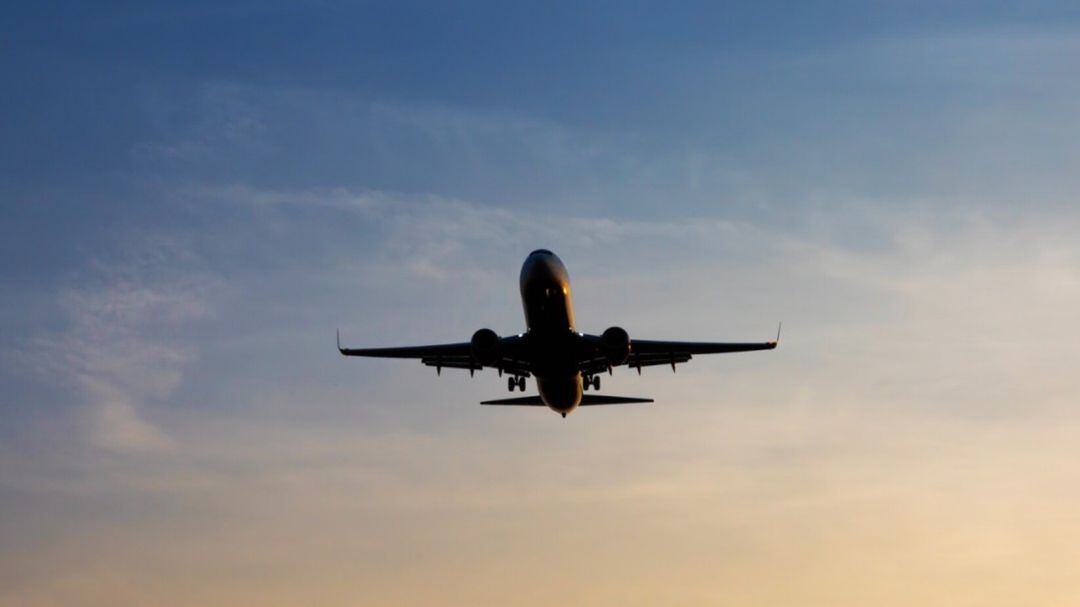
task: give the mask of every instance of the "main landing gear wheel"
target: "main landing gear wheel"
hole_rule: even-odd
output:
[[[508,391],[513,392],[517,386],[517,382],[515,377],[509,377],[508,380]]]
[[[601,385],[600,381],[601,379],[599,375],[592,377],[592,384],[593,390],[599,390]]]
[[[526,389],[526,380],[524,376],[522,376],[517,378],[516,382],[518,387],[520,391],[524,392]]]
[[[583,378],[582,384],[583,390],[589,390],[590,388],[594,390],[599,390],[600,386],[600,377],[598,376],[588,375]]]

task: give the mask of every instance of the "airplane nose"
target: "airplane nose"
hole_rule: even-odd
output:
[[[544,248],[531,253],[523,265],[520,280],[521,289],[523,294],[533,288],[549,288],[553,286],[567,287],[569,281],[564,266],[557,256]]]
[[[551,283],[558,282],[559,273],[557,268],[546,259],[542,257],[532,259],[528,266],[528,276],[529,282],[540,281],[538,282]]]

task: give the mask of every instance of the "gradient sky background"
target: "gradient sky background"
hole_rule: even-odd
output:
[[[1080,601],[1080,388],[1077,311],[1080,307],[1080,11],[1073,2],[713,3],[380,3],[218,2],[23,3],[7,7],[0,28],[0,279],[0,604],[7,605],[914,605],[1077,605]],[[605,378],[605,392],[656,397],[656,405],[583,409],[564,420],[547,410],[479,407],[477,401],[506,393],[495,374],[436,373],[413,362],[343,359],[332,348],[336,326],[352,346],[461,341],[482,325],[513,334],[524,326],[515,281],[524,255],[542,245],[558,252],[571,270],[580,329],[593,333],[617,323],[641,338],[762,340],[785,320],[784,342],[776,352],[699,358],[673,375],[663,368]]]

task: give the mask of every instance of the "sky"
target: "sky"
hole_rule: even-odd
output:
[[[1080,306],[1080,10],[1070,2],[551,3],[271,2],[39,2],[7,7],[0,28],[0,525],[0,605],[761,605],[1074,605],[1080,602],[1080,384],[1076,311]],[[579,409],[564,420],[546,409],[479,407],[506,392],[494,372],[437,374],[415,362],[344,359],[333,348],[336,328],[352,347],[464,341],[481,326],[509,335],[524,330],[516,277],[527,252],[544,246],[558,253],[569,268],[580,331],[623,325],[632,338],[764,341],[784,321],[781,348],[771,352],[697,358],[674,373],[662,367],[604,377],[605,393],[656,398],[655,405]]]

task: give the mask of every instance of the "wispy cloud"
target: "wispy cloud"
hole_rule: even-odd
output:
[[[333,597],[423,603],[439,598],[407,583],[418,575],[442,577],[448,602],[505,598],[526,589],[533,604],[577,596],[572,587],[589,588],[600,603],[621,593],[593,582],[641,572],[628,587],[640,601],[671,596],[659,589],[677,578],[688,602],[740,596],[751,602],[807,596],[829,599],[854,569],[868,581],[850,591],[869,600],[906,578],[887,565],[865,565],[867,551],[923,575],[981,576],[1005,568],[1013,572],[992,586],[1005,593],[1055,566],[1016,558],[1025,549],[1064,559],[1067,553],[1034,523],[1009,517],[1052,502],[1046,516],[1063,518],[1080,495],[1060,489],[1068,479],[1069,435],[1078,422],[1066,405],[1076,391],[1066,342],[1048,342],[1050,326],[1070,316],[1080,297],[1071,215],[1024,224],[958,209],[927,214],[875,207],[800,231],[718,217],[647,219],[491,211],[483,204],[450,198],[342,188],[277,190],[236,185],[180,190],[174,195],[241,217],[196,249],[171,238],[133,238],[122,255],[98,259],[61,296],[69,327],[51,338],[47,361],[73,378],[79,425],[91,448],[33,464],[6,462],[3,488],[15,495],[129,506],[89,522],[82,510],[41,515],[40,526],[68,514],[80,521],[80,540],[62,543],[72,566],[27,568],[5,597],[28,603],[92,596],[153,600],[162,588],[139,582],[117,589],[125,573],[176,585],[176,604],[192,596],[176,570],[206,581],[210,596],[289,602],[324,591]],[[335,356],[328,319],[340,316],[389,343],[436,335],[453,341],[500,314],[520,327],[513,286],[517,265],[533,241],[550,245],[569,261],[583,322],[621,322],[652,337],[693,337],[708,329],[721,339],[781,317],[790,324],[785,344],[767,357],[700,359],[678,373],[615,374],[608,389],[660,397],[654,408],[578,412],[569,423],[540,411],[492,411],[472,405],[493,378],[435,377],[411,365],[358,365]],[[569,551],[598,565],[564,573],[569,585],[553,589],[524,572]],[[925,592],[936,601],[955,597],[965,585],[946,576]],[[61,558],[61,547],[24,540],[42,563]],[[882,237],[873,247],[843,235],[856,225]],[[176,336],[204,323],[215,336],[191,343]],[[190,383],[215,402],[213,408],[189,406]],[[251,579],[222,578],[214,570],[250,568]],[[221,274],[241,297],[223,303]],[[663,565],[634,558],[642,551],[666,555]],[[780,573],[790,580],[787,591],[766,583]],[[267,571],[293,572],[279,585]],[[443,309],[460,307],[447,328]]]
[[[175,445],[168,433],[147,418],[147,412],[166,403],[182,381],[183,369],[194,353],[175,340],[190,322],[208,315],[208,295],[217,284],[209,274],[192,268],[192,254],[174,239],[164,238],[138,239],[120,259],[97,259],[86,268],[87,273],[60,295],[61,307],[67,316],[64,330],[38,339],[28,353],[42,377],[59,378],[72,392],[85,438],[98,447],[119,453],[148,453],[169,450]]]

